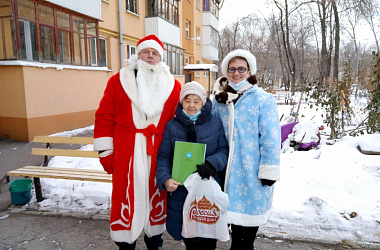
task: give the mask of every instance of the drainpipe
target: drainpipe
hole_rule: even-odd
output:
[[[118,6],[119,24],[119,37],[120,55],[120,69],[123,68],[123,50],[123,40],[122,23],[122,7],[121,0],[118,0]]]

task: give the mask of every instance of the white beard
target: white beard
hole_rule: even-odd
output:
[[[162,62],[155,65],[151,65],[141,60],[137,60],[137,68],[138,70],[136,79],[138,87],[138,101],[139,109],[146,114],[148,118],[150,118],[162,112],[165,103],[170,94],[171,88],[169,92],[168,86],[169,84],[167,81],[170,74],[169,67]]]

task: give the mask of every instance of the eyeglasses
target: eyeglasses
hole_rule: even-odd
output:
[[[235,73],[235,71],[238,71],[239,73],[243,73],[247,71],[248,69],[249,71],[249,68],[241,67],[237,68],[228,68],[227,71],[229,73]]]

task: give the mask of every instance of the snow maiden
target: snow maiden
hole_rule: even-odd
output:
[[[226,175],[225,190],[228,194],[230,203],[228,208],[227,217],[232,229],[232,238],[231,249],[253,249],[254,240],[259,227],[267,222],[271,212],[274,184],[280,178],[280,159],[281,137],[279,119],[276,102],[274,97],[257,86],[256,74],[256,58],[247,50],[236,50],[229,53],[222,61],[222,73],[226,76],[218,79],[213,88],[214,99],[213,104],[213,114],[222,119],[230,149]]]

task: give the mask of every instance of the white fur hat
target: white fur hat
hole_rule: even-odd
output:
[[[204,106],[207,100],[207,95],[206,90],[202,85],[195,81],[193,81],[185,84],[181,90],[180,95],[180,102],[182,103],[183,100],[187,95],[192,94],[199,96]]]
[[[257,71],[256,64],[256,59],[254,55],[250,52],[246,50],[241,49],[237,49],[237,50],[232,51],[226,55],[226,56],[223,60],[221,66],[222,74],[225,76],[227,76],[227,71],[229,62],[232,58],[237,57],[242,57],[246,59],[248,63],[248,66],[250,70],[252,75],[256,74],[256,69]]]

